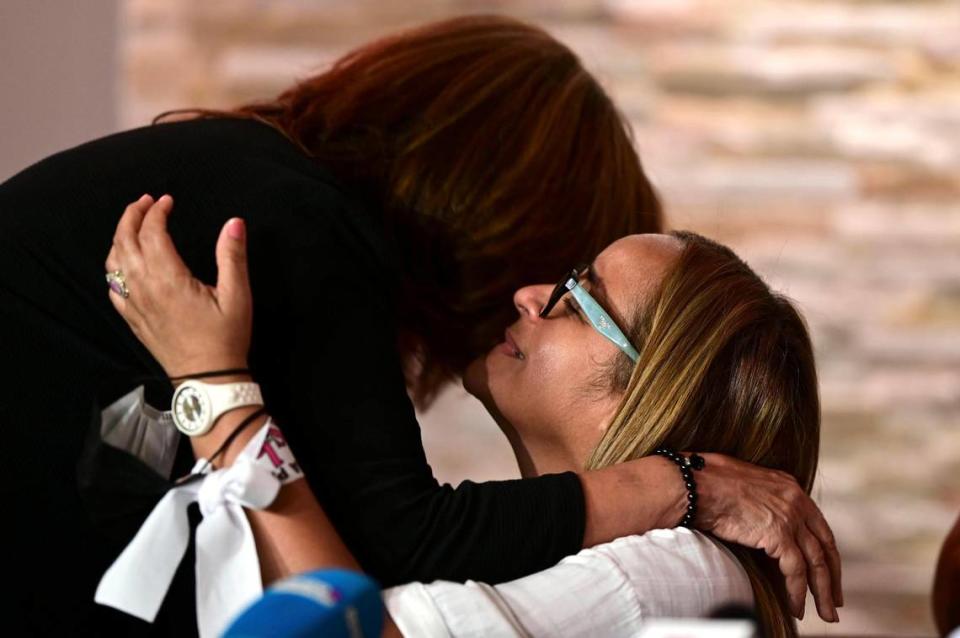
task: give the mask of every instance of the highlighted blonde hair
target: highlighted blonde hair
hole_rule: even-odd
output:
[[[808,494],[812,488],[819,452],[820,408],[813,349],[804,320],[785,297],[774,292],[731,250],[694,233],[677,231],[669,233],[685,243],[680,255],[652,298],[635,315],[630,336],[641,355],[635,367],[623,353],[616,356],[610,376],[614,390],[624,394],[616,415],[590,457],[586,469],[596,469],[645,456],[663,444],[678,449],[721,453],[793,475]],[[778,567],[761,551],[728,544],[749,575],[763,632],[767,637],[797,635]]]

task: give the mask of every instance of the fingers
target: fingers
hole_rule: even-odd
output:
[[[715,469],[730,468],[740,484],[750,484],[746,501],[758,504],[767,515],[758,533],[746,539],[739,539],[734,531],[740,521],[734,521],[727,526],[731,529],[715,530],[718,537],[755,547],[762,547],[770,557],[778,561],[784,579],[791,610],[798,619],[803,617],[808,582],[816,602],[818,614],[825,620],[835,622],[838,618],[836,608],[842,605],[840,557],[833,535],[821,512],[792,475],[779,471],[760,468],[746,464],[742,467],[737,466],[743,461],[703,455],[707,460],[707,466]],[[746,518],[734,499],[724,509],[727,519],[739,511],[739,518]]]
[[[177,252],[167,231],[167,219],[172,207],[173,201],[171,195],[163,195],[145,212],[138,235],[139,243],[146,259],[151,263],[155,263],[158,258],[162,259]]]
[[[146,194],[127,206],[118,224],[110,251],[105,262],[107,273],[121,270],[125,280],[131,290],[136,290],[136,284],[131,282],[143,273],[144,262],[162,241],[156,237],[161,234],[166,237],[164,209],[169,207],[171,200],[168,196],[163,197],[156,203],[150,195]],[[116,309],[135,330],[139,318],[131,298],[125,298],[108,287],[108,296]],[[159,221],[157,217],[163,217],[163,222]]]
[[[177,281],[185,276],[190,276],[190,272],[177,250],[167,228],[167,219],[172,209],[174,199],[167,193],[158,199],[148,210],[145,214],[139,234],[139,239],[145,263],[146,271],[155,282],[166,282]]]
[[[112,245],[109,253],[105,262],[106,273],[113,273],[121,268],[117,253],[116,245]],[[108,294],[116,309],[122,313],[125,306],[126,301],[121,294],[117,294],[110,285],[108,288]]]
[[[116,310],[130,327],[133,332],[139,337],[142,320],[142,316],[134,304],[130,303],[130,300],[124,297],[116,291],[108,287],[107,292],[108,298]],[[107,268],[108,272],[112,272],[120,268],[116,261],[113,249],[107,261]]]
[[[118,259],[116,256],[116,246],[112,245],[109,253],[105,262],[105,266],[106,272],[113,272],[120,269],[120,264]]]
[[[812,514],[807,517],[807,525],[811,532],[816,536],[825,552],[825,556],[829,567],[831,577],[834,605],[838,607],[843,606],[841,563],[839,551],[832,531],[819,509],[814,505]]]
[[[153,202],[152,197],[146,194],[127,206],[118,224],[113,241],[119,252],[118,257],[125,257],[129,255],[140,255],[139,233],[145,214]]]
[[[113,284],[109,284],[110,279],[107,279],[108,284],[107,295],[110,299],[110,301],[122,317],[126,318],[128,304],[126,299],[120,293],[113,289]],[[113,273],[122,269],[120,258],[118,256],[119,251],[117,242],[110,246],[110,251],[107,255],[107,260],[103,263],[107,273]]]
[[[128,278],[133,274],[140,271],[143,264],[143,258],[139,238],[139,231],[142,224],[143,218],[153,201],[151,197],[145,194],[136,201],[128,205],[120,219],[114,235],[112,247],[105,264],[107,272],[122,270],[125,277]],[[123,305],[127,305],[125,299]]]
[[[803,618],[807,590],[806,563],[802,553],[789,537],[785,536],[784,544],[779,554],[779,567],[784,576],[787,593],[793,615],[799,619]],[[777,558],[776,554],[768,552],[772,557]]]
[[[831,576],[825,553],[819,540],[810,531],[805,524],[801,524],[798,530],[798,542],[806,560],[808,572],[808,578],[817,608],[818,613],[823,620],[830,622],[838,622],[838,616],[834,604],[831,586]]]
[[[245,233],[245,222],[239,218],[232,218],[222,227],[216,248],[216,258],[218,270],[216,293],[218,303],[225,312],[246,312],[252,302],[248,275]]]

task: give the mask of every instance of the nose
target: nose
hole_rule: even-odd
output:
[[[536,285],[526,286],[517,290],[513,297],[514,304],[522,318],[533,320],[539,319],[540,312],[548,301],[552,290],[552,286],[544,284],[542,285]]]

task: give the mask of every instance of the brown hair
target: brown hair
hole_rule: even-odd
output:
[[[329,70],[300,81],[272,99],[225,110],[183,109],[162,113],[154,121],[173,113],[193,112],[202,117],[246,117],[269,123],[382,211],[389,233],[396,241],[404,285],[399,312],[400,348],[408,367],[408,382],[419,405],[425,406],[443,383],[462,372],[468,362],[501,339],[502,331],[513,319],[512,292],[532,282],[550,281],[577,262],[589,261],[605,246],[625,234],[659,231],[663,222],[660,203],[641,166],[628,123],[572,51],[539,28],[502,16],[468,16],[432,23],[371,42],[341,57]]]
[[[638,308],[629,336],[641,355],[635,366],[625,354],[616,355],[611,376],[614,391],[624,394],[617,412],[586,465],[592,470],[648,455],[661,444],[680,449],[721,453],[793,475],[809,495],[814,479],[819,451],[820,405],[812,345],[803,318],[784,296],[771,292],[764,282],[729,249],[689,231],[670,232],[685,243],[680,255],[650,300]],[[796,636],[781,575],[763,551],[727,544],[746,570],[752,585],[764,636]]]

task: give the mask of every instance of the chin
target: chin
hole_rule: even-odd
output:
[[[488,353],[471,361],[465,370],[462,377],[464,389],[481,402],[486,410],[498,425],[510,441],[512,446],[517,443],[516,435],[513,427],[504,416],[490,386],[490,379],[492,368],[497,362],[496,357],[504,356],[492,350]]]
[[[487,354],[474,359],[468,365],[463,374],[462,379],[464,389],[470,394],[482,401],[489,396],[488,377],[486,366]]]

